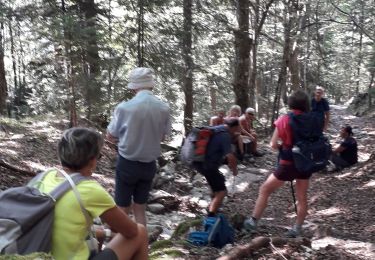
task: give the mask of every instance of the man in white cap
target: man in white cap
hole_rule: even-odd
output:
[[[241,134],[249,141],[244,141],[245,145],[250,147],[249,152],[253,154],[254,156],[259,157],[264,155],[258,151],[257,150],[257,135],[254,129],[253,124],[256,119],[255,116],[255,109],[250,107],[248,107],[243,115],[239,116],[239,120],[241,128]]]
[[[161,151],[160,142],[171,132],[170,110],[168,105],[161,101],[152,94],[152,90],[155,85],[153,69],[140,67],[132,70],[129,76],[129,81],[128,88],[134,90],[136,94],[132,99],[122,102],[115,108],[112,119],[107,129],[107,138],[112,141],[118,142],[118,158],[116,168],[116,177],[115,200],[118,206],[122,207],[127,213],[133,212],[136,222],[140,223],[146,226],[146,218],[145,211],[147,202],[153,179],[156,173],[156,160],[160,155]]]

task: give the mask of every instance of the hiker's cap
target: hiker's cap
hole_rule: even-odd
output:
[[[132,70],[129,75],[129,81],[128,88],[131,89],[149,88],[153,88],[155,86],[154,73],[152,69],[143,67],[139,67]]]
[[[250,107],[248,107],[245,112],[251,114],[255,115],[253,114],[255,114],[255,109]]]
[[[315,90],[317,91],[320,90],[318,91],[323,91],[324,93],[325,89],[324,88],[318,85],[319,86],[316,86]]]

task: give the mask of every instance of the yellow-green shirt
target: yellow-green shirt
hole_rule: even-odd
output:
[[[55,215],[53,229],[52,254],[56,260],[65,260],[69,259],[84,260],[88,259],[89,253],[85,240],[88,234],[86,221],[76,197],[73,191],[71,189],[58,200],[55,207]],[[115,206],[115,202],[111,196],[99,183],[94,180],[84,180],[76,186],[78,190],[85,209],[86,209],[92,218],[100,216],[101,214]],[[53,190],[59,184],[65,180],[65,178],[58,175],[56,170],[52,170],[43,180],[40,186],[40,190],[47,193]]]

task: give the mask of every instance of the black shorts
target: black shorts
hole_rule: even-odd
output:
[[[282,164],[278,164],[277,168],[276,169],[273,174],[278,180],[283,181],[292,181],[295,179],[308,179],[311,177],[312,173],[302,173],[297,170],[294,165],[295,164],[286,165]]]
[[[156,173],[156,161],[154,161],[147,163],[137,161],[133,161],[126,159],[119,155],[116,168],[115,201],[118,206],[123,207],[129,207],[133,202],[139,204],[144,204],[147,202],[151,188],[153,179]]]
[[[90,260],[118,260],[118,258],[115,252],[110,248],[106,248],[94,256],[89,259]]]
[[[204,167],[203,163],[194,163],[194,168],[204,176],[213,192],[227,191],[225,184],[225,178],[218,168],[208,168]]]

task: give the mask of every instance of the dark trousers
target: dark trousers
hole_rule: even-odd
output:
[[[341,169],[347,167],[348,167],[351,165],[341,157],[338,155],[334,153],[332,153],[330,158],[332,163],[337,167],[335,168]]]

